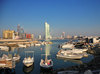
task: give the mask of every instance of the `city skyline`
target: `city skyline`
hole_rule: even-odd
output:
[[[46,22],[46,21],[50,24],[51,30],[51,35],[54,36],[59,36],[63,33],[61,32],[65,32],[66,35],[99,35],[100,33],[99,27],[100,27],[100,9],[100,1],[98,0],[83,0],[85,1],[75,0],[76,1],[72,0],[52,0],[48,1],[44,0],[43,1],[37,0],[39,1],[33,0],[35,1],[28,0],[30,1],[25,0],[19,1],[15,0],[5,1],[1,0],[0,3],[0,11],[1,9],[0,16],[0,36],[1,34],[1,30],[4,29],[12,29],[16,30],[17,26],[17,24],[19,24],[24,28],[25,32],[30,33],[32,33],[37,36],[40,35],[44,36],[45,33],[44,28],[44,22]]]

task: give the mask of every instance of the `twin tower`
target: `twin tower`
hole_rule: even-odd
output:
[[[48,23],[46,21],[45,23],[45,40],[48,41],[51,39],[50,31],[50,27]]]

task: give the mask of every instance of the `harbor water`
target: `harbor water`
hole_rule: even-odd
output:
[[[18,74],[27,74],[25,73],[34,74],[40,74],[42,72],[40,66],[40,62],[42,57],[40,56],[43,54],[47,53],[49,55],[50,53],[50,57],[53,61],[53,70],[61,69],[66,68],[73,67],[71,66],[76,66],[84,64],[91,62],[94,58],[94,56],[93,55],[89,55],[87,58],[83,58],[79,60],[73,60],[65,59],[57,58],[56,56],[57,52],[61,49],[57,47],[59,46],[58,45],[65,42],[70,41],[68,40],[52,40],[53,44],[45,45],[37,46],[33,46],[25,48],[11,48],[11,50],[9,52],[3,51],[0,51],[1,52],[0,55],[1,57],[3,53],[8,54],[10,54],[14,55],[14,53],[18,54],[22,57],[21,58],[17,63],[16,61],[15,73]],[[25,58],[25,51],[34,51],[34,63],[31,67],[27,68],[25,67],[23,63],[23,59]]]

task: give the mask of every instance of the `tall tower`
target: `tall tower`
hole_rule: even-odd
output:
[[[19,34],[20,30],[20,24],[18,24],[17,27],[17,31]]]
[[[50,33],[50,27],[48,23],[46,21],[45,24],[45,39],[46,41],[50,39],[51,38]]]

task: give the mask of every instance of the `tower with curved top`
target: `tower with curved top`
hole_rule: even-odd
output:
[[[47,42],[50,38],[51,39],[50,31],[50,27],[48,23],[46,21],[45,24],[45,39]]]

